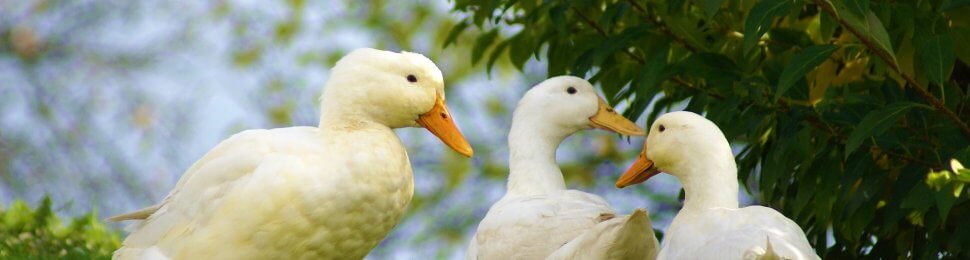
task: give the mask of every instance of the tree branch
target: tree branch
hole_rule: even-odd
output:
[[[705,89],[694,85],[690,82],[673,75],[670,79],[675,82],[694,92],[704,94],[719,100],[728,98],[719,94],[706,91]],[[817,129],[830,133],[837,139],[844,143],[845,136],[842,135],[836,130],[827,125],[824,121],[814,116],[809,116],[808,119],[809,124]],[[880,149],[877,147],[872,146],[887,155],[893,157],[903,160],[924,165],[931,168],[936,167],[941,167],[937,164],[909,156]],[[594,21],[585,16],[580,10],[573,8],[573,11],[588,25],[605,38],[609,37],[608,33]],[[754,101],[746,102],[781,113],[785,113],[791,107],[785,99],[779,99],[777,102],[781,107],[770,106],[766,106]],[[625,49],[624,52],[641,65],[645,64],[644,59]],[[677,41],[682,44],[689,50],[694,51],[685,42]],[[668,33],[667,35],[674,38],[678,37]],[[639,6],[634,2],[630,2],[636,7]],[[638,9],[642,10],[642,6]]]
[[[698,51],[686,42],[686,40],[670,31],[668,27],[663,23],[654,18],[648,14],[645,8],[638,3],[632,0],[627,0],[627,2],[633,6],[642,16],[643,14],[643,19],[657,26],[658,31],[662,32],[672,38],[676,41],[686,49],[692,53],[696,53]]]
[[[706,91],[702,88],[697,87],[692,84],[691,83],[676,76],[674,76],[670,79],[675,82],[682,85],[687,88],[719,99],[724,99],[724,96],[716,93],[711,93]],[[602,36],[606,38],[609,37],[608,33],[595,22],[590,19],[579,10],[575,8],[571,9],[588,25],[593,28]],[[629,50],[625,48],[624,53],[625,53],[641,65],[645,65],[645,60]],[[694,53],[694,49],[681,40],[680,42],[690,51]],[[667,31],[667,35],[671,37],[677,38],[677,36]],[[658,26],[659,28],[662,24]]]
[[[591,27],[595,29],[599,34],[608,40],[609,34],[603,29],[594,21],[590,19],[586,16],[579,10],[573,6],[572,10],[586,23]],[[642,65],[646,61],[630,51],[625,49],[624,52],[633,59]]]
[[[942,102],[930,93],[911,76],[906,74],[900,70],[898,64],[892,59],[887,50],[883,50],[877,47],[857,29],[848,24],[846,20],[838,16],[831,6],[825,4],[820,0],[813,0],[817,6],[831,17],[837,20],[840,25],[855,36],[859,41],[878,56],[906,81],[909,85],[937,110],[952,120],[962,131],[966,137],[970,138],[970,127],[960,119],[958,115],[944,106]]]

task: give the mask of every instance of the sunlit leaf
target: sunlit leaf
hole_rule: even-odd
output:
[[[830,15],[823,13],[819,13],[820,25],[819,31],[820,35],[820,39],[823,43],[827,43],[833,35],[838,24]]]
[[[834,45],[816,45],[807,48],[793,57],[791,64],[785,67],[778,82],[777,89],[773,98],[777,99],[783,95],[793,85],[799,80],[805,77],[805,74],[826,60],[839,47]]]

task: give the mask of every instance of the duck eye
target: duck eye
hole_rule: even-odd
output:
[[[568,87],[566,91],[568,91],[566,92],[570,94],[574,94],[578,91],[573,87]]]
[[[417,82],[417,77],[413,75],[408,75],[407,78],[408,81],[413,83]]]
[[[665,130],[665,126],[664,125],[660,125],[658,128],[659,131],[662,132]]]

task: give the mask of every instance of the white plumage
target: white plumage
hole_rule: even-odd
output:
[[[492,206],[470,242],[467,259],[544,259],[548,257],[555,259],[642,259],[655,252],[658,246],[645,212],[638,212],[633,216],[617,217],[608,203],[598,196],[580,191],[566,189],[562,174],[555,160],[555,152],[562,140],[575,132],[596,126],[624,134],[643,135],[643,130],[616,113],[599,98],[590,84],[581,78],[565,76],[548,79],[527,92],[516,108],[509,136],[510,166],[508,189],[504,197]],[[630,251],[610,250],[614,248],[626,248]]]
[[[666,172],[676,177],[683,185],[685,192],[684,206],[678,213],[665,233],[663,244],[658,259],[775,259],[779,257],[785,259],[818,259],[804,233],[798,225],[774,209],[758,206],[739,208],[738,195],[737,168],[728,142],[721,131],[714,123],[699,115],[689,112],[674,112],[663,115],[653,123],[641,154],[635,163],[617,182],[618,188],[644,181],[659,172]]]
[[[461,152],[470,156],[471,149],[453,126],[443,106],[443,86],[441,73],[432,62],[420,54],[391,52],[369,49],[359,49],[342,58],[333,69],[321,99],[323,109],[319,127],[295,127],[241,132],[220,143],[188,169],[161,204],[113,218],[113,220],[140,219],[115,255],[115,259],[335,259],[362,258],[387,235],[404,214],[413,192],[412,170],[405,148],[391,128],[423,125]],[[447,120],[425,120],[428,111],[434,111],[433,117]]]

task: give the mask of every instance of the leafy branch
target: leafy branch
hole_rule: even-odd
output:
[[[689,82],[674,75],[671,80],[685,87],[694,91],[703,93],[722,100],[725,97],[716,93],[710,93],[701,88],[695,86]],[[594,21],[590,19],[579,10],[576,7],[571,9],[589,26],[595,29],[602,37],[608,38],[609,34]],[[658,29],[660,30],[669,36],[678,39],[685,48],[694,53],[695,49],[691,48],[686,42],[674,35],[668,30],[666,30],[658,21],[657,27],[665,29]],[[625,53],[634,60],[641,65],[645,65],[645,60],[629,50],[624,50]]]
[[[831,5],[827,4],[822,0],[813,0],[822,10],[835,20],[847,30],[853,34],[859,41],[878,56],[895,72],[899,75],[916,91],[937,110],[952,120],[959,127],[966,137],[970,138],[970,126],[961,120],[957,114],[945,107],[941,101],[930,93],[910,75],[903,72],[900,68],[895,59],[890,56],[889,50],[885,50],[877,46],[865,35],[860,32],[858,28],[851,26],[850,23],[838,15]]]
[[[676,41],[686,49],[692,53],[697,53],[696,48],[692,47],[686,40],[670,31],[668,27],[663,23],[648,13],[646,9],[637,2],[632,0],[626,1],[633,6],[635,10],[643,16],[643,20],[647,21],[655,25],[660,32],[672,38]]]
[[[830,133],[838,143],[845,144],[848,137],[825,124],[823,120],[813,113],[805,114],[810,125],[815,128]],[[943,166],[939,164],[923,160],[910,156],[882,149],[875,146],[865,146],[876,149],[891,157],[914,163],[920,164],[933,169],[939,169]],[[708,91],[676,76],[673,76],[669,79],[679,84],[696,93],[701,93],[722,101],[728,97]],[[605,39],[610,36],[607,31],[577,8],[571,8],[574,13],[587,25],[592,28]],[[763,108],[778,112],[784,112],[789,111],[792,101],[785,98],[781,98],[776,101],[780,106],[769,106],[753,101],[747,101],[743,103],[758,105]],[[673,38],[686,49],[692,53],[696,53],[696,49],[692,48],[688,43],[668,30],[660,29],[666,35]],[[645,65],[645,60],[629,50],[623,50],[624,53],[641,65]],[[635,2],[629,1],[642,15],[650,16],[646,12],[644,8]],[[649,21],[659,28],[665,28],[664,24],[648,17],[644,17],[644,20]],[[767,92],[765,97],[771,99]]]

